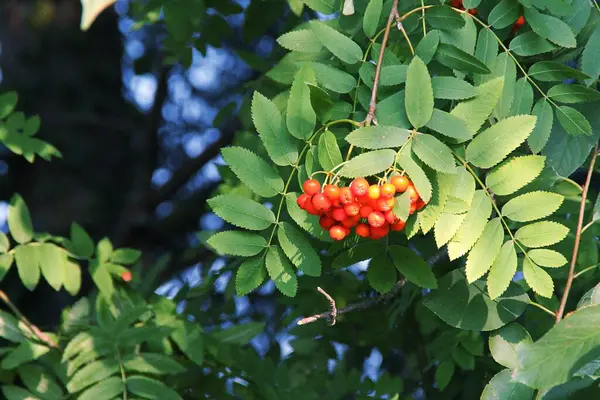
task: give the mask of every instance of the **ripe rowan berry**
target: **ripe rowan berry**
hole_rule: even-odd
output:
[[[399,219],[393,212],[394,211],[388,211],[384,214],[386,221],[390,224],[392,224],[396,223]]]
[[[335,225],[336,221],[331,217],[325,215],[320,217],[319,222],[320,225],[323,229],[328,230],[334,225]]]
[[[371,200],[368,195],[365,195],[361,196],[356,199],[361,205],[369,205],[371,204]]]
[[[316,208],[313,204],[312,200],[310,201],[306,201],[304,205],[306,206],[304,208],[309,214],[314,215],[321,215],[321,212],[318,210]]]
[[[332,202],[339,199],[340,195],[340,188],[337,186],[329,184],[330,185],[325,185],[324,188],[323,192]]]
[[[341,222],[342,226],[347,227],[345,228],[350,228],[354,227],[358,224],[360,220],[360,216],[356,215],[357,216],[349,216]]]
[[[381,191],[379,186],[377,185],[371,185],[368,189],[368,195],[370,199],[375,200],[379,199],[381,194]]]
[[[329,229],[329,231],[330,237],[335,240],[343,240],[346,235],[346,230],[344,227],[337,225],[333,226]]]
[[[332,218],[337,221],[340,222],[344,220],[347,216],[347,215],[343,208],[334,208],[332,212]]]
[[[393,184],[389,183],[385,183],[381,188],[381,197],[384,198],[391,198],[395,195],[396,191],[396,187]]]
[[[369,188],[369,184],[367,180],[364,178],[356,178],[351,182],[350,186],[350,190],[351,190],[353,195],[357,197],[367,194]]]
[[[411,202],[410,204],[409,215],[410,215],[414,214],[417,210],[417,203],[415,202]]]
[[[425,207],[427,203],[425,203],[422,199],[418,199],[420,200],[417,200],[416,204],[417,210],[420,210]]]
[[[332,206],[331,202],[324,194],[320,193],[318,193],[312,197],[312,203],[316,210],[321,211],[319,212],[324,212],[328,211],[331,207]]]
[[[525,23],[525,19],[524,16],[520,16],[517,21],[513,24],[512,29],[513,32],[515,32],[519,30]]]
[[[406,224],[404,221],[400,220],[399,220],[395,223],[390,225],[391,230],[394,231],[400,231],[404,229]]]
[[[410,183],[409,179],[405,176],[397,175],[391,177],[390,182],[396,189],[397,193],[402,193],[406,191],[410,184]]]
[[[303,193],[304,194],[300,194],[297,199],[297,203],[300,208],[305,209],[305,204],[308,200],[309,203],[312,199],[311,200],[311,196],[308,195]]]
[[[306,180],[303,184],[303,189],[305,193],[311,196],[313,196],[320,192],[320,184],[317,180],[313,179],[308,179],[310,180]]]
[[[359,214],[361,218],[368,218],[369,214],[373,211],[374,211],[373,207],[372,207],[369,205],[363,205],[360,207]]]
[[[389,233],[389,229],[390,229],[389,225],[386,224],[380,227],[375,227],[371,226],[370,231],[370,238],[374,240],[376,240],[380,239],[384,237]]]
[[[410,201],[412,202],[416,202],[420,197],[414,186],[411,183],[406,190],[406,191],[409,195]]]
[[[354,202],[344,206],[344,210],[347,215],[350,216],[356,216],[358,215],[360,210],[360,206],[358,203]]]
[[[378,211],[374,211],[369,214],[368,219],[369,224],[373,227],[379,227],[383,226],[386,222],[384,215],[380,212]]]
[[[359,236],[365,238],[369,236],[370,234],[370,229],[369,225],[362,223],[355,228],[355,233]]]
[[[340,189],[340,200],[341,204],[349,204],[353,202],[354,200],[354,196],[351,191],[349,187],[344,187]]]
[[[132,275],[131,271],[127,271],[122,271],[120,275],[122,280],[126,282],[130,282],[132,279]]]
[[[381,198],[377,200],[377,205],[376,209],[380,211],[385,212],[389,211],[393,208],[395,203],[395,199],[393,197],[391,198]]]

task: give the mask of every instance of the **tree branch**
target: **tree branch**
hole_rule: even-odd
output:
[[[579,214],[573,251],[568,276],[564,291],[559,308],[556,314],[556,323],[560,322],[563,316],[569,294],[575,274],[575,269],[582,232],[583,222],[585,209],[585,205],[587,198],[588,191],[593,173],[596,160],[598,153],[598,141],[593,150],[592,156],[585,183],[583,187],[582,196],[580,204]]]

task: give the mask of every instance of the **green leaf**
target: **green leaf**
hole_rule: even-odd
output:
[[[9,271],[12,265],[13,265],[14,257],[12,254],[0,254],[0,281],[4,278]]]
[[[424,126],[430,119],[433,111],[434,101],[431,78],[424,62],[419,58],[415,56],[411,62],[408,68],[406,80],[405,97],[406,112],[409,120],[414,127],[417,128]]]
[[[339,6],[340,2],[337,0],[302,0],[304,4],[313,10],[325,14],[331,14],[339,10]]]
[[[263,283],[266,276],[267,275],[264,257],[258,257],[254,258],[248,259],[241,264],[237,272],[235,284],[237,296],[243,296],[251,292],[257,288]]]
[[[453,45],[444,43],[440,43],[435,54],[435,59],[443,65],[447,67],[469,73],[486,74],[491,73],[490,69],[483,63],[473,56]]]
[[[258,92],[255,92],[252,101],[252,119],[268,154],[275,164],[283,166],[296,164],[298,158],[298,150],[295,142],[288,133],[283,119],[275,104]]]
[[[476,7],[479,6],[482,0],[463,0],[463,7],[468,10]]]
[[[64,398],[64,392],[49,373],[47,373],[43,367],[35,365],[26,365],[19,368],[19,374],[26,387],[34,394],[40,396],[44,399],[48,399],[52,400]]]
[[[358,44],[351,39],[320,21],[314,20],[310,22],[310,27],[322,44],[338,58],[342,61],[348,64],[354,64],[362,60],[363,54],[362,50]]]
[[[371,287],[383,294],[389,292],[394,286],[397,280],[397,274],[393,264],[384,252],[370,260],[367,272],[367,278]]]
[[[471,207],[472,202],[475,192],[476,187],[474,178],[472,176],[464,167],[457,167],[457,175],[452,175],[453,181],[451,185],[449,195],[444,210],[445,213],[456,214],[466,213]]]
[[[543,38],[534,32],[530,31],[514,37],[509,46],[509,49],[519,56],[531,56],[540,54],[550,52],[557,48],[557,47],[547,40]]]
[[[216,250],[219,254],[223,254],[248,257],[256,255],[265,249],[267,245],[266,241],[263,237],[256,234],[242,231],[223,231],[212,236],[208,239],[207,244]]]
[[[265,331],[265,322],[250,322],[248,323],[234,325],[226,329],[218,331],[212,334],[212,336],[222,343],[227,343],[239,345],[246,345],[255,337]]]
[[[80,256],[87,258],[92,256],[94,251],[94,242],[84,229],[80,225],[75,222],[72,222],[70,230],[71,242],[73,246],[75,252]]]
[[[461,29],[449,31],[440,31],[440,39],[441,43],[451,44],[455,46],[459,49],[470,55],[474,54],[475,46],[476,45],[477,29],[473,19],[465,15],[460,16],[465,22],[465,26]]]
[[[456,233],[466,218],[466,214],[454,214],[443,212],[438,219],[435,224],[434,229],[434,234],[437,247],[440,248],[444,245],[448,243]]]
[[[510,115],[510,112],[516,85],[516,66],[513,60],[507,52],[501,52],[496,58],[492,67],[492,76],[504,78],[503,92],[495,107],[494,116],[498,119],[504,118]]]
[[[530,147],[533,153],[539,153],[543,149],[547,142],[551,132],[553,123],[553,112],[552,107],[546,99],[539,99],[536,103],[532,111],[532,114],[537,117],[535,128],[527,140]]]
[[[405,192],[399,196],[395,196],[395,202],[392,211],[395,216],[403,221],[407,221],[410,214],[410,206],[411,202],[410,200],[410,196],[408,192]]]
[[[332,269],[337,270],[351,266],[362,261],[365,261],[375,257],[386,250],[380,242],[368,243],[364,242],[358,244],[355,246],[345,249],[333,260],[331,265]]]
[[[276,170],[261,158],[252,152],[241,147],[234,146],[222,149],[223,158],[238,178],[254,192],[264,197],[272,197],[283,191],[284,185],[283,181]]]
[[[363,30],[366,36],[369,38],[373,37],[377,31],[378,26],[382,11],[383,4],[383,0],[370,0],[366,8],[363,19]]]
[[[296,294],[298,285],[296,276],[292,265],[285,256],[281,249],[277,246],[270,246],[267,252],[266,259],[266,268],[277,289],[283,294],[290,297],[294,297]]]
[[[566,258],[560,253],[554,250],[546,249],[531,249],[527,254],[532,261],[538,265],[546,267],[556,268],[561,267],[568,262]]]
[[[0,310],[0,337],[9,341],[17,343],[24,342],[25,338],[19,326],[19,321],[9,313]]]
[[[277,43],[281,46],[291,51],[314,53],[317,53],[321,51],[323,47],[321,43],[311,29],[302,29],[289,32],[280,36],[277,40]]]
[[[517,270],[517,256],[513,240],[510,240],[505,242],[493,263],[487,279],[488,292],[491,299],[495,299],[502,295],[507,290]]]
[[[90,268],[90,273],[95,284],[97,286],[101,293],[103,293],[107,299],[111,299],[114,292],[114,286],[112,278],[105,264],[96,259],[95,259],[90,262],[89,270]]]
[[[513,322],[492,333],[489,338],[489,346],[492,356],[496,362],[505,367],[511,369],[515,369],[518,367],[519,363],[517,355],[519,347],[525,343],[532,343],[531,337],[525,328],[516,322]]]
[[[298,193],[288,193],[286,196],[286,207],[289,214],[296,224],[316,238],[324,242],[332,242],[328,232],[322,229],[319,223],[319,217],[309,214],[298,206],[296,200],[297,202]]]
[[[481,133],[469,143],[466,149],[466,159],[472,164],[481,168],[490,168],[499,163],[522,143],[532,132],[537,119],[533,116],[525,115],[510,117],[500,121]]]
[[[320,86],[321,86],[336,93],[345,94],[350,92],[356,88],[357,82],[353,76],[341,70],[325,64],[314,62],[310,64],[314,71],[316,79]]]
[[[535,33],[544,38],[562,47],[573,48],[577,45],[576,39],[570,27],[566,23],[555,17],[545,14],[539,12],[533,8],[525,8],[524,13],[525,18]]]
[[[20,344],[3,358],[0,367],[6,370],[14,369],[19,366],[37,359],[48,353],[51,349],[46,346],[28,341],[25,341]]]
[[[126,371],[132,371],[149,374],[165,375],[170,374],[178,374],[186,371],[186,369],[173,359],[171,357],[160,354],[152,353],[140,353],[136,354],[129,354],[123,357],[123,364]]]
[[[215,213],[217,215],[224,220],[236,226],[251,230],[262,230],[267,228],[276,222],[276,218],[272,211],[265,206],[257,202],[246,197],[234,194],[221,195],[208,200],[208,203]]]
[[[194,363],[199,366],[203,366],[204,356],[204,342],[202,329],[198,325],[183,321],[178,321],[175,331],[171,334],[171,338],[177,345],[182,352]]]
[[[554,61],[540,61],[530,66],[528,73],[530,77],[540,81],[547,82],[562,81],[566,79],[586,80],[590,78],[588,75],[578,70],[561,63]]]
[[[567,103],[567,104],[587,102],[596,101],[600,99],[600,93],[595,89],[589,88],[586,86],[575,84],[561,84],[551,87],[547,94],[552,100],[562,103]]]
[[[582,53],[581,60],[581,71],[592,78],[585,80],[585,84],[589,86],[595,83],[600,75],[600,26],[596,26],[585,46]]]
[[[560,124],[565,130],[565,131],[571,135],[592,135],[592,128],[589,122],[583,114],[573,108],[565,106],[560,106],[556,108],[556,115],[558,120]]]
[[[492,9],[488,17],[488,23],[496,29],[501,29],[509,26],[516,22],[521,14],[521,7],[519,3],[515,0],[502,0]]]
[[[430,30],[423,38],[418,44],[415,49],[415,55],[419,57],[427,65],[433,58],[437,50],[440,40],[440,33],[436,30]]]
[[[136,395],[146,399],[159,400],[180,400],[183,398],[179,394],[165,385],[164,383],[148,377],[136,375],[137,376],[128,376],[126,382],[127,390]]]
[[[557,210],[563,202],[564,197],[558,194],[544,191],[533,191],[513,198],[502,207],[502,214],[506,217],[517,222],[527,222],[543,218],[551,214]]]
[[[23,244],[31,241],[34,233],[31,219],[28,208],[23,199],[20,195],[15,194],[11,199],[8,211],[8,216],[7,220],[9,229],[12,236],[16,242]]]
[[[379,84],[382,86],[391,86],[398,85],[405,82],[406,80],[408,70],[408,66],[404,65],[390,65],[382,67],[381,72],[380,80]]]
[[[458,270],[454,270],[443,277],[439,282],[439,288],[428,295],[423,301],[424,305],[445,322],[453,327],[466,330],[483,331],[495,330],[518,318],[525,311],[530,299],[521,287],[513,283],[502,297],[492,300],[486,294],[484,282],[478,281],[469,285],[466,280],[464,274]]]
[[[503,228],[499,218],[494,218],[488,222],[481,236],[474,245],[467,258],[466,267],[467,282],[471,283],[482,277],[491,267],[499,252],[503,242],[504,236]]]
[[[360,148],[371,149],[378,149],[399,147],[406,143],[410,135],[410,131],[406,129],[388,126],[369,126],[367,127],[362,127],[353,131],[346,137],[346,141],[355,146]]]
[[[313,83],[316,81],[315,74],[309,64],[305,64],[295,75],[288,100],[287,107],[287,126],[290,133],[296,138],[306,140],[311,136],[314,130],[316,122],[316,114],[312,106],[310,89],[307,83]]]
[[[523,271],[524,277],[528,285],[539,295],[547,298],[551,298],[553,294],[554,286],[551,276],[544,270],[535,264],[526,256],[523,260]]]
[[[561,241],[567,236],[569,229],[563,225],[552,221],[541,221],[521,227],[515,234],[515,238],[525,246],[527,247],[534,248],[544,247],[552,245]]]
[[[516,81],[513,95],[514,99],[511,106],[510,115],[514,115],[531,114],[531,109],[533,105],[533,98],[534,98],[532,86],[528,82],[527,78],[523,77]],[[537,128],[537,121],[536,126]]]
[[[503,78],[495,78],[477,87],[477,96],[466,101],[461,102],[452,110],[450,114],[461,119],[467,124],[468,132],[472,138],[486,121],[494,109],[502,93],[503,87]]]
[[[427,10],[426,16],[426,20],[433,28],[445,30],[452,30],[461,29],[465,24],[465,20],[449,6],[438,6]]]
[[[335,136],[332,132],[327,130],[323,133],[319,139],[318,148],[318,157],[319,163],[325,171],[330,171],[337,166],[343,162],[342,155],[338,145],[337,140]]]
[[[432,186],[427,176],[419,164],[417,164],[411,155],[412,152],[409,144],[400,155],[397,160],[402,169],[406,172],[412,181],[418,193],[424,202],[428,203],[430,201],[432,194]],[[370,175],[372,174],[366,174],[363,176]]]
[[[79,291],[81,286],[81,269],[79,264],[69,260],[67,254],[63,254],[63,261],[62,259],[64,274],[63,285],[66,291],[74,297]]]
[[[440,172],[452,174],[456,172],[454,158],[450,149],[443,143],[434,136],[425,134],[419,134],[413,139],[412,150],[420,160],[433,169]]]
[[[460,142],[463,142],[471,138],[465,121],[451,114],[441,110],[435,109],[434,108],[432,116],[426,126],[431,129],[448,137],[456,139]]]
[[[109,260],[111,255],[112,255],[113,249],[112,243],[111,243],[109,239],[105,237],[99,241],[96,247],[96,255],[99,260],[105,262]]]
[[[448,254],[451,261],[465,254],[472,248],[484,231],[487,221],[490,216],[492,210],[492,206],[490,200],[483,190],[477,190],[474,195],[470,210],[468,211],[464,221],[456,233],[448,244]]]
[[[474,370],[475,366],[475,360],[473,356],[467,352],[464,348],[459,346],[455,346],[451,351],[451,355],[454,362],[463,370],[468,371]]]
[[[39,257],[39,246],[33,245],[25,246],[27,245],[20,245],[15,248],[15,259],[19,276],[24,286],[31,291],[34,290],[38,283],[40,278]]]
[[[573,377],[581,367],[595,356],[595,351],[600,345],[600,306],[596,305],[579,309],[553,327],[540,339],[534,343],[521,345],[518,355],[520,364],[513,374],[514,379],[531,387],[540,389],[555,386],[566,382]],[[545,368],[540,366],[556,365],[558,368]]]
[[[442,391],[445,389],[450,382],[455,370],[455,364],[451,361],[444,361],[439,364],[436,369],[435,376],[435,381],[438,388]]]
[[[383,150],[379,150],[367,152],[354,157],[340,169],[339,174],[344,177],[352,178],[366,176],[374,175],[383,171],[390,167],[393,163],[396,154],[395,150],[385,149]]]
[[[7,400],[41,400],[26,390],[19,387],[7,385],[2,385],[2,392]]]
[[[399,91],[378,103],[376,112],[376,116],[380,126],[395,126],[403,128],[410,128],[411,126],[405,111],[405,95],[404,91]]]
[[[509,195],[515,192],[534,180],[543,170],[545,162],[545,157],[537,155],[529,155],[527,156],[515,157],[491,171],[486,177],[486,185],[495,195]]]
[[[463,80],[454,77],[444,76],[437,76],[432,78],[432,85],[434,97],[443,99],[458,100],[473,98],[477,93],[477,89],[469,83]]]
[[[0,254],[2,254],[8,252],[10,248],[10,242],[7,236],[7,235],[2,232],[0,232]]]
[[[66,272],[63,267],[64,263],[63,260],[65,256],[60,248],[53,244],[49,243],[43,243],[38,246],[38,260],[42,275],[54,290],[59,291],[63,283],[63,280]]]
[[[534,394],[534,389],[518,382],[513,381],[512,376],[512,370],[505,369],[495,375],[485,387],[480,400],[519,400],[532,399]]]
[[[425,208],[419,212],[419,221],[421,229],[424,234],[428,233],[435,225],[444,210],[450,193],[452,184],[453,184],[455,175],[436,173],[436,179],[432,180],[433,185],[432,192],[432,196],[431,200]]]
[[[122,248],[114,251],[110,256],[110,261],[118,264],[125,265],[131,265],[136,263],[140,258],[142,253],[138,250],[129,248]]]
[[[121,377],[111,377],[100,382],[88,389],[78,396],[78,400],[89,400],[110,399],[122,394],[125,388],[123,383]]]
[[[16,106],[18,99],[17,92],[11,91],[0,94],[0,119],[4,119],[11,114]]]
[[[499,46],[495,35],[491,30],[483,29],[479,33],[477,39],[475,53],[475,57],[490,68],[497,57]],[[474,82],[477,86],[488,80],[487,75],[474,75]]]
[[[397,246],[388,246],[388,252],[395,267],[406,279],[420,287],[428,289],[436,289],[438,285],[436,278],[432,271],[430,266],[419,256],[407,247]]]
[[[67,388],[70,393],[74,393],[82,390],[89,386],[90,386],[106,379],[115,374],[119,371],[119,365],[117,361],[113,359],[108,358],[106,359],[98,360],[90,363],[77,371],[70,379],[67,385]]]
[[[319,256],[305,236],[290,223],[283,221],[280,225],[277,231],[277,236],[281,247],[286,255],[292,263],[307,275],[316,277],[320,276],[322,267]]]

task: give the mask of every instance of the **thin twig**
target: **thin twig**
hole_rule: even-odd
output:
[[[331,321],[336,316],[359,310],[363,310],[381,303],[385,303],[398,295],[407,280],[403,279],[396,283],[392,289],[387,293],[378,296],[374,298],[372,298],[355,303],[341,309],[332,308],[330,311],[304,318],[297,322],[297,325],[305,325],[324,318]],[[333,301],[332,307],[335,307],[335,302],[321,289],[320,292],[330,299],[330,303]],[[333,314],[335,309],[335,315]]]
[[[559,308],[556,314],[556,323],[560,322],[563,317],[568,297],[575,274],[575,269],[582,232],[585,207],[588,191],[593,173],[598,151],[598,143],[596,143],[592,156],[585,183],[583,187],[582,196],[580,205],[579,213],[574,246],[569,271],[564,291]]]
[[[369,126],[373,120],[375,116],[377,97],[377,93],[383,62],[384,55],[392,25],[399,11],[397,11],[399,0],[394,0],[390,14],[387,23],[382,41],[381,47],[378,58],[376,68],[368,113],[364,123],[365,126]]]
[[[58,345],[47,335],[43,332],[36,326],[29,321],[12,302],[6,293],[2,290],[0,290],[0,300],[6,304],[11,310],[26,326],[40,341],[54,348],[58,348]]]

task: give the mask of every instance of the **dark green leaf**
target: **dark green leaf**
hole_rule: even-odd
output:
[[[530,67],[528,72],[529,76],[539,81],[547,82],[560,81],[567,79],[585,80],[590,78],[588,75],[578,70],[561,63],[554,61],[541,61],[534,64]]]
[[[3,369],[8,370],[14,369],[19,366],[39,358],[46,354],[50,351],[50,348],[46,346],[28,341],[24,341],[4,357],[0,365]]]
[[[288,193],[286,196],[286,208],[291,217],[297,225],[318,239],[325,242],[332,242],[332,240],[327,232],[323,230],[319,224],[319,217],[309,214],[297,205],[297,201],[298,193]]]
[[[70,231],[71,237],[71,242],[75,251],[79,256],[86,257],[91,257],[94,251],[94,242],[84,229],[80,225],[73,221]]]
[[[581,71],[591,77],[584,82],[589,86],[596,82],[600,75],[600,26],[596,26],[584,48],[581,58]]]
[[[249,150],[236,146],[222,149],[223,158],[239,179],[253,191],[264,197],[272,197],[283,191],[284,185],[283,181],[275,169],[261,158]]]
[[[436,289],[438,285],[435,276],[432,271],[430,266],[419,256],[407,247],[397,246],[390,246],[388,249],[389,256],[391,257],[393,264],[396,268],[406,279],[420,287],[431,289]]]
[[[16,92],[12,91],[10,92],[2,93],[0,96],[0,118],[4,119],[13,111],[16,106],[18,100],[18,96]]]
[[[327,130],[323,133],[319,139],[318,148],[318,155],[319,163],[324,170],[330,171],[337,166],[343,162],[343,159],[335,136],[332,132]]]
[[[222,195],[212,198],[207,201],[210,206],[217,215],[226,221],[236,226],[251,230],[262,230],[267,228],[277,221],[272,211],[265,206],[257,202],[246,197],[234,194],[228,195]]]
[[[556,115],[559,122],[566,132],[572,135],[592,135],[592,128],[589,122],[585,116],[581,113],[575,109],[567,106],[560,106],[556,108]]]
[[[316,122],[316,115],[311,102],[311,92],[308,84],[312,84],[316,82],[315,74],[310,65],[306,63],[295,75],[291,89],[287,105],[287,127],[290,133],[296,138],[306,140],[312,135]]]
[[[370,0],[365,11],[363,21],[363,29],[366,36],[370,38],[374,36],[377,31],[377,29],[381,15],[383,4],[383,0]]]
[[[554,50],[557,47],[547,40],[541,37],[534,32],[530,31],[515,37],[510,44],[509,49],[520,56],[531,56],[549,52]]]
[[[305,236],[290,223],[283,221],[280,225],[277,231],[277,236],[281,247],[286,255],[294,265],[304,272],[307,276],[320,276],[322,267],[319,256]]]
[[[464,80],[453,77],[442,76],[432,77],[432,83],[433,93],[435,98],[457,100],[468,99],[476,96],[477,92],[476,88]]]
[[[511,369],[515,369],[518,367],[519,363],[517,355],[519,347],[525,343],[532,343],[531,337],[525,328],[516,322],[513,322],[492,333],[489,338],[489,348],[494,360],[504,367]]]
[[[88,364],[76,372],[70,379],[67,385],[67,388],[71,394],[82,390],[89,386],[105,380],[119,371],[119,363],[114,359],[108,358],[106,359],[98,360]]]
[[[124,265],[128,265],[135,264],[140,258],[142,253],[138,250],[129,248],[122,248],[116,250],[111,254],[110,259],[111,262]]]
[[[415,55],[419,57],[426,65],[432,60],[434,56],[440,41],[440,36],[438,30],[430,30],[427,34],[418,44],[415,49]]]
[[[404,65],[391,65],[382,67],[380,80],[379,84],[382,86],[391,86],[398,85],[405,82],[407,76],[408,66]]]
[[[265,322],[249,322],[249,323],[234,325],[228,328],[213,333],[212,336],[222,343],[227,343],[239,345],[246,345],[256,336],[264,332],[265,328]]]
[[[277,41],[281,46],[291,51],[317,53],[321,51],[323,47],[321,43],[311,29],[302,29],[289,32],[279,37]]]
[[[512,376],[512,370],[505,369],[495,375],[485,387],[480,400],[532,400],[535,391],[531,388],[521,383],[513,381]]]
[[[435,59],[442,64],[450,68],[470,73],[487,74],[491,73],[490,69],[478,59],[453,45],[444,43],[440,43],[435,55]]]
[[[136,395],[146,399],[159,400],[180,400],[183,398],[174,391],[161,382],[148,377],[135,375],[137,376],[128,376],[126,382],[127,386],[127,390]]]
[[[448,137],[456,139],[460,142],[463,142],[471,138],[465,121],[451,114],[441,110],[434,109],[430,120],[426,126],[431,129]]]
[[[208,239],[207,244],[216,250],[220,254],[234,255],[247,257],[255,255],[259,253],[266,248],[267,244],[266,240],[263,237],[256,234],[242,231],[226,231],[224,232],[220,232],[212,236]]]
[[[236,275],[236,292],[238,296],[243,296],[251,292],[262,284],[267,274],[266,272],[265,261],[263,257],[259,256],[260,257],[248,259],[241,264]]]
[[[545,14],[539,12],[533,8],[525,8],[524,13],[525,18],[535,33],[544,38],[562,47],[572,48],[577,46],[575,35],[572,30],[566,23],[555,17]]]
[[[394,286],[397,280],[397,274],[393,264],[386,254],[382,253],[372,259],[369,264],[367,272],[367,278],[371,287],[383,294],[389,292]]]
[[[433,110],[434,100],[431,79],[427,67],[423,61],[417,57],[414,57],[408,68],[406,81],[405,98],[406,112],[409,120],[416,129],[423,126],[430,120]]]
[[[350,92],[356,88],[357,82],[353,76],[341,70],[328,65],[314,62],[310,64],[315,73],[315,76],[319,85],[336,93],[346,94]]]
[[[536,103],[531,113],[537,117],[535,128],[527,140],[530,147],[533,153],[539,153],[544,147],[549,139],[553,124],[553,116],[554,116],[552,107],[546,99],[539,99]]]
[[[527,79],[528,78],[523,77],[516,81],[513,97],[514,97],[509,115],[514,115],[531,114],[531,109],[533,105],[533,99],[534,97],[533,90]],[[536,129],[539,122],[539,119],[536,123]]]
[[[410,131],[406,129],[387,126],[370,126],[366,127],[362,127],[350,133],[346,138],[349,143],[359,148],[372,149],[377,149],[399,147],[403,145],[409,137]]]
[[[281,293],[292,298],[296,295],[298,285],[296,276],[292,265],[278,246],[271,246],[267,252],[266,259],[266,267],[269,275]]]
[[[442,392],[450,382],[455,370],[455,364],[451,361],[444,361],[437,366],[435,374],[435,380],[438,387]]]
[[[317,20],[310,21],[310,27],[322,44],[338,58],[342,61],[348,64],[354,64],[358,62],[362,59],[363,55],[362,48],[351,39],[322,22]]]
[[[15,194],[11,199],[8,211],[8,216],[7,220],[9,229],[12,236],[17,242],[23,244],[31,241],[34,233],[31,219],[28,208],[23,199],[20,195]]]
[[[519,3],[515,0],[502,0],[493,8],[488,17],[488,23],[492,26],[497,29],[501,29],[507,27],[516,22],[521,14],[521,7]]]
[[[433,28],[445,30],[452,30],[461,29],[465,24],[465,20],[449,6],[437,6],[439,7],[434,7],[428,10],[426,14],[426,20]]]
[[[563,103],[578,103],[596,101],[600,99],[600,93],[595,89],[589,88],[585,86],[576,84],[561,84],[551,87],[547,94],[552,100]]]
[[[166,374],[178,374],[186,371],[187,370],[183,367],[171,357],[165,355],[153,353],[139,353],[135,354],[129,354],[123,357],[123,365],[126,371],[132,371],[149,374],[165,375]]]

